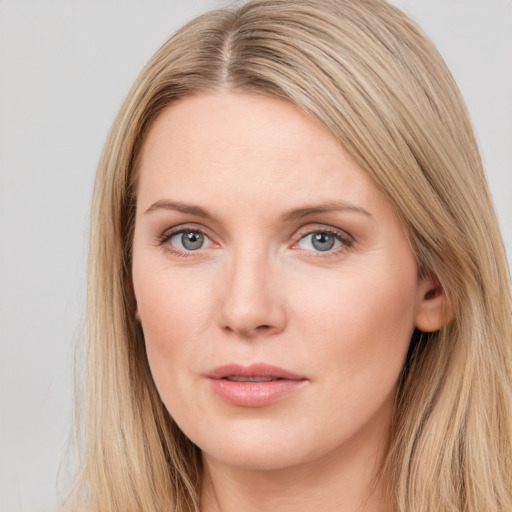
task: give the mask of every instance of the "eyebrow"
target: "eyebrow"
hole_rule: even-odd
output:
[[[361,214],[372,219],[374,218],[368,211],[363,208],[344,201],[331,201],[317,205],[312,205],[290,210],[280,215],[281,222],[287,222],[316,214],[340,211],[347,211]],[[215,217],[201,207],[190,204],[163,199],[157,201],[145,210],[144,214],[148,214],[155,211],[162,210],[171,210],[192,215],[211,220]]]
[[[198,206],[180,202],[176,202],[163,199],[164,200],[158,200],[145,210],[144,214],[148,214],[154,211],[161,210],[171,210],[193,215],[204,218],[208,219],[212,219],[214,217],[202,208]]]
[[[301,218],[317,214],[341,211],[348,211],[364,215],[372,219],[375,219],[368,211],[363,208],[344,201],[331,201],[317,205],[313,205],[291,210],[282,214],[279,218],[284,222]]]

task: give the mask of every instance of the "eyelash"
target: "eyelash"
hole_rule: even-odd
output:
[[[333,228],[319,227],[316,229],[309,228],[299,235],[299,239],[293,244],[295,246],[304,240],[309,236],[317,234],[323,234],[333,236],[336,241],[340,243],[339,247],[325,251],[304,250],[309,253],[311,253],[311,256],[317,258],[326,258],[339,255],[352,247],[354,243],[353,238],[345,232]]]
[[[165,231],[158,239],[158,245],[165,248],[168,251],[179,257],[187,258],[188,257],[192,257],[201,250],[199,249],[195,251],[191,250],[187,251],[183,251],[174,247],[170,244],[167,244],[172,238],[178,235],[185,233],[197,233],[203,235],[207,239],[211,241],[211,239],[208,235],[205,230],[199,227],[191,225],[190,226],[184,225]]]
[[[292,245],[292,247],[296,246],[308,237],[317,234],[325,234],[333,237],[341,244],[337,248],[324,251],[319,251],[303,249],[298,248],[297,250],[302,250],[311,254],[312,257],[323,258],[335,256],[349,249],[353,246],[354,242],[353,238],[345,232],[333,228],[319,227],[316,229],[309,228],[301,233],[298,233],[298,239]],[[184,225],[165,231],[162,235],[158,237],[158,245],[164,247],[168,251],[179,257],[187,258],[195,256],[201,249],[184,251],[178,249],[167,243],[175,236],[185,233],[197,233],[202,235],[212,243],[211,239],[205,230],[196,226],[191,226]]]

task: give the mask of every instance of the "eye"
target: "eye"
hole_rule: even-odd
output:
[[[325,230],[317,230],[302,236],[297,245],[299,249],[318,252],[324,252],[335,251],[340,248],[350,246],[350,242],[347,238],[336,232]]]
[[[205,234],[198,230],[181,230],[174,233],[167,237],[168,243],[176,250],[186,252],[196,251],[205,248],[211,244],[210,240]]]

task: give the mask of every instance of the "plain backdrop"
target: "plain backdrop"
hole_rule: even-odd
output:
[[[62,464],[59,487],[56,480],[71,430],[72,418],[73,372],[75,347],[83,344],[88,211],[95,170],[107,132],[128,89],[145,62],[178,26],[199,12],[227,3],[215,0],[129,1],[60,0],[0,0],[0,512],[54,510],[67,486],[69,470]],[[395,0],[415,18],[436,43],[457,80],[468,105],[481,148],[508,250],[512,252],[512,0]]]

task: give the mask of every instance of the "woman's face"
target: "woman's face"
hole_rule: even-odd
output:
[[[389,427],[396,387],[413,330],[427,315],[431,283],[417,278],[417,265],[402,226],[392,207],[328,132],[286,101],[252,95],[221,92],[188,97],[165,109],[150,129],[141,154],[133,254],[133,285],[153,378],[166,408],[187,436],[200,447],[207,460],[243,468],[275,469],[329,457],[375,457]]]

